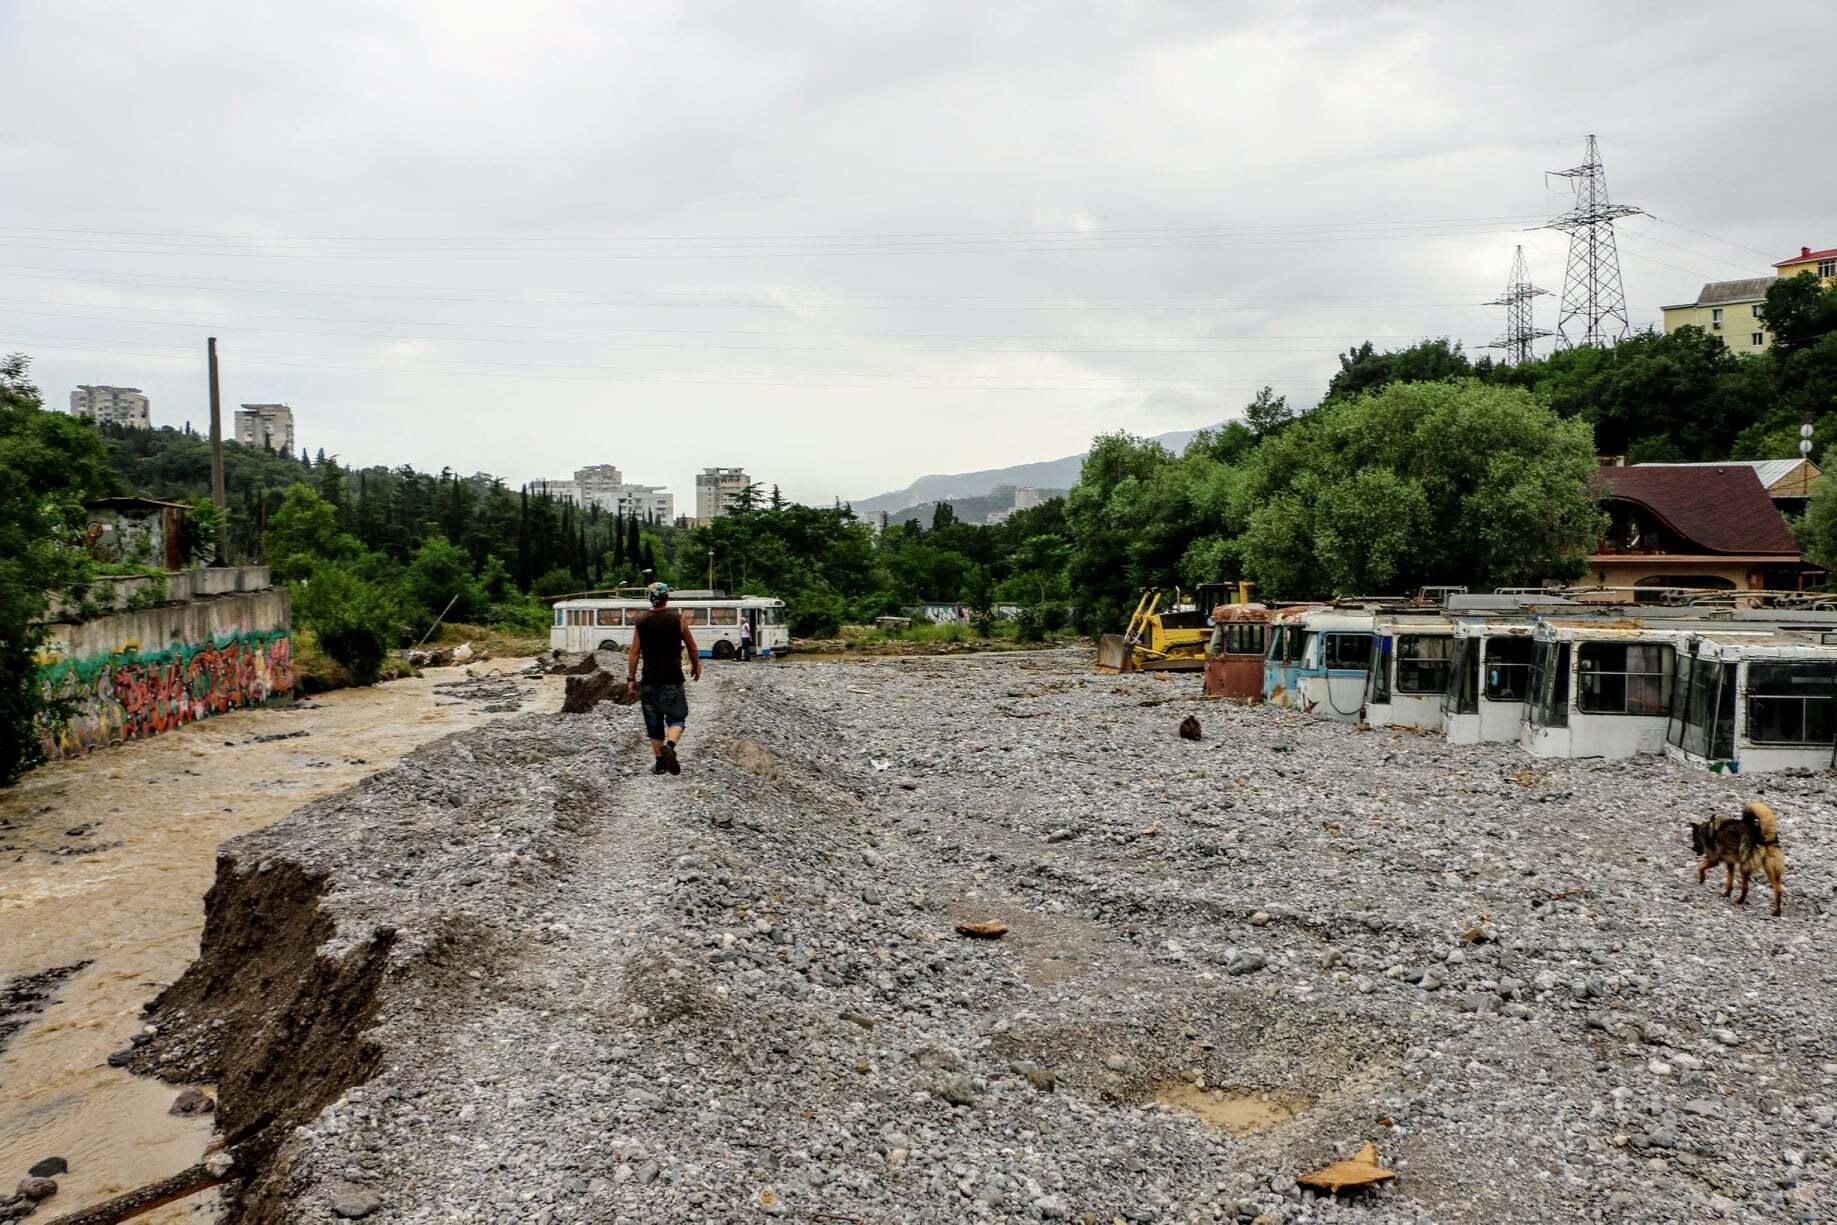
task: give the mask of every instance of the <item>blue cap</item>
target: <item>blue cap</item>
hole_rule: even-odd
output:
[[[648,587],[647,592],[650,602],[654,607],[659,606],[666,602],[670,591],[668,584],[661,582],[655,582]]]

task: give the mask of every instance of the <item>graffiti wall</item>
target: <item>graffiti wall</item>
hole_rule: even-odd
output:
[[[40,670],[48,695],[69,717],[44,733],[47,757],[80,755],[98,747],[155,735],[210,716],[289,694],[294,684],[290,634],[285,630],[249,631],[198,644],[175,646],[147,656],[134,649],[99,657],[53,660]]]

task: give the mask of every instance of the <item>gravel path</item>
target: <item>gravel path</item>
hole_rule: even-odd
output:
[[[1824,1220],[1837,1198],[1833,1136],[1837,984],[1823,951],[1832,932],[1832,779],[1712,777],[1655,760],[1568,763],[1196,699],[1196,677],[1094,677],[1078,655],[715,667],[697,690],[681,778],[649,777],[633,711],[517,718],[428,747],[396,771],[226,847],[227,870],[284,860],[330,873],[331,955],[388,928],[391,958],[372,1029],[380,1066],[287,1141],[263,1219],[431,1221],[1313,1221]],[[1779,812],[1788,865],[1786,917],[1768,919],[1763,890],[1742,910],[1696,882],[1684,824],[1763,793]],[[1373,1140],[1399,1180],[1362,1199],[1315,1201],[1294,1179]],[[197,1011],[163,1023],[167,1060],[239,1040],[234,1017],[212,1038]],[[1011,928],[1000,941],[964,940],[952,925],[989,918]],[[1197,743],[1174,734],[1186,713],[1203,723]]]

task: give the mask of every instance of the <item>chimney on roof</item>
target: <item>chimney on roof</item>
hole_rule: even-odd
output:
[[[1808,258],[1811,254],[1811,249],[1807,246],[1802,246],[1801,257],[1804,258]]]

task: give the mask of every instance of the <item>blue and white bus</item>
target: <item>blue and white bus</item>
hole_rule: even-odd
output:
[[[787,654],[790,639],[784,601],[766,597],[738,597],[673,594],[668,606],[684,616],[703,658],[732,659],[739,655],[741,624],[750,625],[755,653],[764,659]],[[637,620],[651,609],[646,597],[574,597],[554,603],[550,646],[563,651],[629,650]]]

